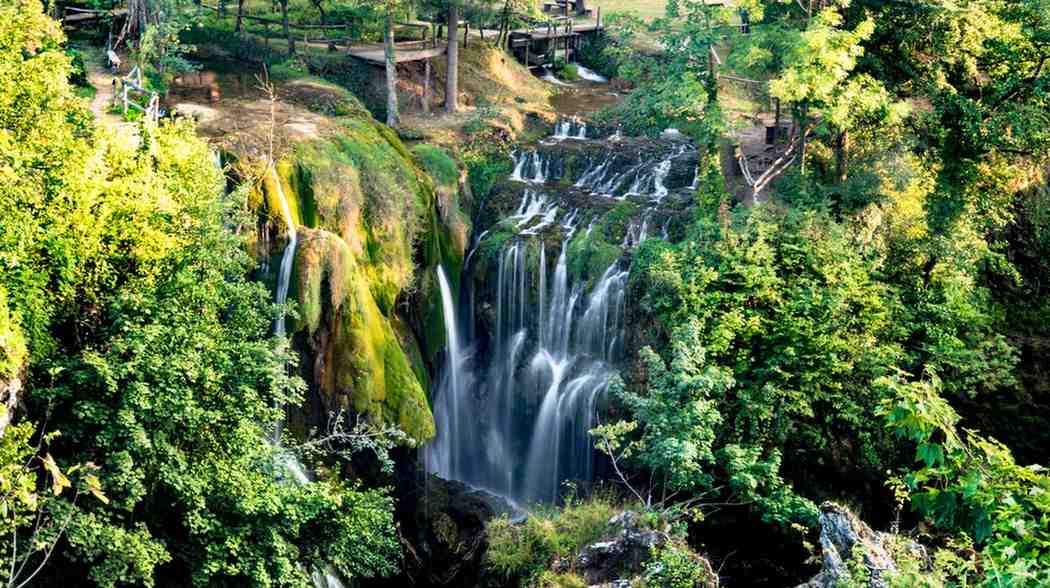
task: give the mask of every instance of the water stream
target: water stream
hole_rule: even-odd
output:
[[[275,300],[278,305],[284,305],[287,301],[293,267],[298,241],[297,231],[283,187],[275,167],[271,165],[268,170],[272,175],[280,203],[289,241],[284,250],[278,274]],[[279,450],[281,464],[288,472],[296,484],[302,485],[311,482],[306,468],[294,453],[287,451],[281,451],[281,437],[284,425],[283,418],[276,424],[272,442]],[[327,564],[323,569],[314,570],[311,574],[311,578],[316,588],[346,588],[332,566]],[[282,311],[275,322],[274,334],[282,337],[286,331],[286,314]],[[280,407],[283,416],[285,407]]]
[[[662,209],[669,194],[684,194],[693,177],[682,178],[681,169],[692,166],[688,143],[633,141],[631,150],[624,147],[620,132],[592,136],[582,120],[570,118],[559,121],[542,148],[523,148],[513,153],[507,190],[520,192],[517,207],[509,207],[494,226],[488,227],[474,240],[457,290],[442,267],[437,271],[447,345],[441,372],[432,392],[437,434],[424,455],[427,471],[496,493],[517,504],[557,501],[563,494],[565,481],[587,486],[593,477],[596,458],[589,432],[596,424],[596,413],[610,381],[624,355],[627,262],[619,258],[593,276],[570,271],[570,244],[579,230],[589,237],[604,208],[580,208],[579,195],[602,201],[631,199],[638,211],[625,226],[621,245],[625,254],[648,238],[667,237],[669,218]],[[576,141],[586,138],[585,165],[576,165],[573,178],[567,177],[558,149],[578,149]],[[482,243],[496,233],[505,235],[498,248],[479,255]],[[679,171],[672,182],[671,169],[677,161]]]

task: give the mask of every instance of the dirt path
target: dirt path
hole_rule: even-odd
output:
[[[95,59],[85,60],[85,67],[88,80],[96,89],[96,93],[91,102],[90,106],[98,121],[108,126],[117,126],[123,122],[122,118],[118,115],[107,112],[115,97],[115,88],[113,84],[114,75]]]

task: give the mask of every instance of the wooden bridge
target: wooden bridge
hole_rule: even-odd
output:
[[[528,28],[511,31],[509,38],[510,49],[516,58],[528,67],[552,65],[560,50],[566,62],[574,61],[583,40],[596,38],[602,31],[600,8],[594,23],[578,23],[570,17],[562,16],[556,17]]]

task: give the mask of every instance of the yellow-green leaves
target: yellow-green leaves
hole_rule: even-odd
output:
[[[49,475],[51,480],[51,488],[53,495],[58,496],[66,488],[70,487],[71,483],[55,462],[49,452],[42,460],[43,464]]]

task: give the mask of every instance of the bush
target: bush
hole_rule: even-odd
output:
[[[673,543],[669,543],[653,550],[653,557],[645,566],[645,586],[653,588],[692,588],[704,586],[717,586],[717,579],[705,560],[693,552],[685,545]]]
[[[487,528],[489,547],[485,557],[486,568],[510,581],[517,581],[524,585],[538,583],[547,586],[575,586],[569,582],[571,575],[552,576],[543,573],[554,559],[571,557],[584,546],[600,539],[608,529],[608,521],[618,512],[610,500],[600,497],[581,502],[568,504],[562,510],[552,507],[543,507],[536,510],[522,523],[514,523],[505,515],[490,522]]]

